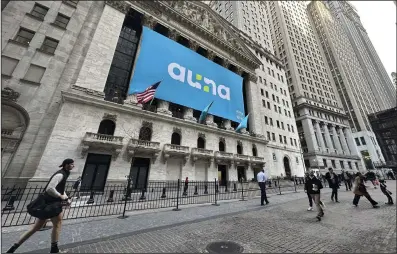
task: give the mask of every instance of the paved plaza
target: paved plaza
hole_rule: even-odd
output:
[[[396,207],[385,205],[386,198],[379,189],[370,189],[371,196],[380,203],[380,209],[373,209],[367,200],[361,200],[358,208],[352,207],[351,202],[354,195],[350,192],[346,192],[343,185],[340,191],[340,204],[334,203],[330,200],[330,189],[325,189],[323,199],[327,207],[325,216],[320,223],[315,218],[316,213],[307,211],[308,201],[304,192],[270,196],[270,205],[263,207],[258,206],[259,202],[257,198],[244,202],[240,201],[224,202],[217,206],[208,205],[189,207],[182,207],[181,211],[175,212],[170,210],[132,214],[126,219],[109,218],[75,222],[64,225],[60,245],[70,253],[104,253],[127,252],[133,253],[152,252],[176,252],[205,253],[207,245],[216,241],[232,241],[242,246],[244,253],[291,252],[360,252],[396,252]],[[36,252],[48,252],[50,231],[43,231],[34,236],[20,248],[19,252],[31,251]],[[3,252],[9,245],[21,232],[11,228],[5,233],[3,229],[2,250]],[[396,181],[386,181],[395,198]]]

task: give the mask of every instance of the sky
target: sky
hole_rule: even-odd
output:
[[[356,8],[360,17],[361,21],[369,36],[390,78],[391,72],[396,72],[396,12],[397,8],[393,1],[350,1]]]

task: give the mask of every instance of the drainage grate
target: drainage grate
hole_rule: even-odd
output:
[[[226,241],[220,241],[218,242],[214,242],[207,245],[206,250],[210,253],[216,254],[229,253],[242,253],[244,249],[243,248],[242,246],[234,242]]]

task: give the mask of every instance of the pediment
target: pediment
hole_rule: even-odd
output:
[[[231,29],[230,24],[206,4],[199,1],[146,1],[144,5],[152,10],[154,10],[158,17],[163,15],[167,16],[171,16],[180,22],[185,24],[189,24],[189,28],[195,33],[197,33],[213,43],[219,45],[222,49],[226,49],[237,59],[226,59],[239,63],[239,65],[244,64],[245,71],[255,76],[255,71],[262,63],[256,56],[247,46],[245,42],[240,38],[238,34]],[[137,3],[142,1],[133,1]]]

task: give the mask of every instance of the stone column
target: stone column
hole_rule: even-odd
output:
[[[350,129],[351,128],[345,128],[344,131],[345,131],[344,134],[347,140],[347,142],[351,155],[354,155],[359,156],[359,152],[354,140],[352,133]]]
[[[328,126],[327,124],[324,124],[324,129],[325,139],[327,143],[329,150],[329,152],[333,152],[335,148],[333,147],[333,143],[332,143],[329,131]]]
[[[306,119],[302,120],[302,125],[304,130],[304,134],[308,148],[308,151],[311,152],[318,151],[318,146],[315,135],[314,130],[313,124],[311,119]]]
[[[338,135],[336,131],[336,129],[334,124],[331,125],[331,130],[333,134],[333,138],[338,154],[343,154],[343,150],[342,149],[340,141],[339,143]]]
[[[117,5],[114,4],[115,1],[106,1],[106,3],[96,29],[92,37],[92,41],[88,48],[86,56],[82,65],[75,84],[77,86],[100,92],[104,92],[105,85],[118,41],[120,32],[125,18],[125,15],[129,9],[129,5],[127,3],[119,1]]]
[[[191,108],[185,108],[184,113],[184,119],[188,121],[195,122],[197,122],[196,118],[193,117],[193,109]]]
[[[256,177],[254,175],[254,169],[253,171],[252,166],[249,162],[247,169],[246,170],[246,180],[249,182],[251,182],[251,179]]]
[[[348,146],[346,140],[343,129],[343,127],[340,127],[339,130],[340,137],[342,145],[342,147],[346,154],[350,154],[350,151]]]
[[[225,119],[223,123],[223,124],[227,131],[228,130],[234,130],[232,126],[231,125],[231,120],[229,120]]]
[[[326,151],[326,147],[323,139],[319,121],[315,121],[315,127],[317,134],[317,135],[319,142],[319,147],[322,151]]]
[[[217,129],[217,125],[214,121],[213,115],[207,114],[206,123],[208,126],[216,127]]]
[[[169,102],[161,100],[158,100],[158,104],[157,113],[158,113],[166,115],[172,115],[172,113],[169,109]]]

